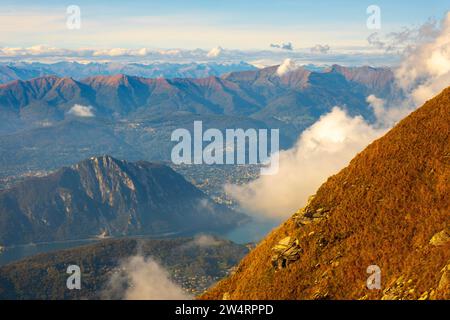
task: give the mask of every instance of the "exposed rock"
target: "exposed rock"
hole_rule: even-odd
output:
[[[274,255],[272,257],[272,264],[276,270],[278,270],[287,267],[288,264],[297,260],[300,258],[300,253],[301,249],[299,245],[299,239],[292,239],[289,236],[284,238],[275,245],[272,249],[274,251]]]
[[[428,291],[425,291],[419,298],[418,300],[428,300],[429,296],[429,295]]]
[[[449,242],[450,240],[450,228],[447,228],[437,233],[431,238],[429,243],[432,245],[436,246],[440,246],[445,244]]]
[[[442,274],[442,276],[439,282],[438,289],[439,290],[447,290],[447,292],[450,292],[450,265],[448,265],[441,270]]]
[[[322,207],[317,209],[313,209],[310,205],[315,196],[313,195],[308,198],[308,200],[306,206],[295,213],[294,214],[292,218],[299,227],[310,224],[311,223],[320,221],[326,217],[326,215],[330,210]]]
[[[415,294],[416,290],[414,286],[414,281],[411,279],[406,280],[402,275],[396,281],[383,291],[383,295],[381,299],[384,300],[404,300],[415,299]]]
[[[313,299],[316,300],[324,300],[329,299],[329,295],[328,292],[318,291],[313,294]]]

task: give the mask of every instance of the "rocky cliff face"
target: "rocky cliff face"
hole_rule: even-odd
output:
[[[298,211],[287,221],[273,232],[243,260],[234,275],[220,283],[202,297],[208,299],[220,299],[225,296],[232,299],[450,299],[449,267],[450,255],[450,88],[447,89],[402,121],[382,138],[374,142],[352,160],[349,166],[323,184],[305,208]],[[380,276],[380,286],[372,286],[374,278],[375,273]]]
[[[28,179],[9,189],[0,191],[0,245],[45,241],[88,238],[99,235],[162,234],[172,232],[177,233],[226,229],[241,220],[241,215],[213,202],[204,194],[167,166],[145,162],[132,163],[115,159],[109,156],[102,156],[88,159],[70,167],[63,168],[45,177]]]

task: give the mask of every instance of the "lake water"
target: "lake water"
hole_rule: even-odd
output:
[[[93,238],[92,239],[76,240],[33,244],[21,245],[5,248],[0,252],[0,265],[4,265],[8,263],[41,253],[44,253],[71,248],[97,242],[102,239]],[[222,234],[217,234],[217,236],[227,239],[240,244],[244,244],[252,242],[258,242],[274,228],[279,225],[280,222],[272,221],[252,220],[239,226],[232,230]],[[166,234],[158,237],[140,236],[143,238],[168,238],[175,235]],[[193,236],[191,235],[184,234],[182,235],[177,235],[175,236]],[[134,235],[133,238],[137,238]]]
[[[35,244],[19,245],[11,247],[5,248],[3,250],[0,254],[0,265],[2,265],[30,256],[42,253],[66,249],[92,243],[99,240],[93,239],[89,239],[85,240],[80,240],[68,241],[45,243]]]
[[[264,238],[268,233],[276,227],[280,225],[280,221],[257,220],[253,220],[238,227],[220,236],[239,244],[244,244],[252,242],[258,242]]]

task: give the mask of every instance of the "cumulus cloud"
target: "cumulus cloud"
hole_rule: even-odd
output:
[[[121,263],[114,274],[110,278],[106,287],[102,295],[106,299],[144,300],[172,300],[191,299],[192,297],[185,293],[183,289],[171,280],[167,271],[151,258],[145,258],[139,255],[136,255],[129,258]]]
[[[91,106],[85,106],[77,104],[76,104],[66,113],[79,117],[95,117],[94,110],[95,109]]]
[[[285,151],[281,151],[279,155],[280,168],[278,174],[262,176],[249,184],[240,186],[232,185],[225,186],[226,191],[239,202],[240,206],[247,212],[271,218],[285,218],[289,216],[299,208],[303,206],[310,195],[314,193],[327,177],[335,173],[344,166],[360,151],[376,138],[382,135],[386,131],[382,129],[376,129],[367,123],[359,116],[352,118],[342,108],[335,107],[331,112],[323,116],[313,125],[302,134],[293,148]]]
[[[214,58],[218,57],[222,54],[223,50],[223,48],[219,46],[217,47],[216,47],[210,50],[207,55],[208,58]]]
[[[403,54],[403,58],[399,66],[394,70],[395,80],[398,87],[403,91],[405,98],[403,101],[395,101],[393,105],[387,105],[385,102],[371,94],[366,100],[370,103],[379,122],[386,126],[391,126],[421,105],[427,100],[433,97],[445,88],[450,84],[450,13],[448,13],[440,23],[434,20],[429,20],[424,24],[415,29],[405,29],[400,32],[392,33],[389,36],[398,44],[406,44]],[[381,45],[388,49],[393,46],[384,43]]]
[[[285,74],[298,68],[298,67],[295,62],[291,59],[287,58],[289,59],[285,59],[282,64],[278,67],[276,73],[277,71],[278,76],[281,76]]]
[[[324,45],[317,44],[309,50],[313,53],[327,54],[330,50],[330,46],[326,44]]]
[[[450,11],[441,23],[438,31],[428,26],[423,31],[427,36],[422,35],[420,44],[410,50],[398,69],[396,70],[395,75],[399,86],[407,92],[410,97],[410,101],[414,106],[418,106],[438,93],[450,84]],[[434,35],[434,38],[428,39],[429,35]],[[427,40],[423,41],[424,37]]]

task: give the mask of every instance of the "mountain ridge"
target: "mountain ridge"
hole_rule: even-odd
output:
[[[251,128],[280,129],[280,147],[284,149],[292,147],[302,132],[335,106],[340,106],[351,116],[362,116],[368,122],[376,121],[373,109],[367,101],[367,95],[380,93],[379,98],[389,102],[398,98],[393,73],[389,69],[377,68],[370,69],[375,76],[361,77],[359,73],[369,67],[347,68],[313,72],[301,67],[280,77],[277,72],[278,65],[263,69],[229,73],[220,77],[210,77],[198,79],[181,78],[167,79],[162,78],[150,79],[124,75],[91,77],[80,80],[52,76],[0,85],[0,121],[5,124],[0,127],[0,150],[6,150],[0,158],[0,177],[24,174],[24,168],[31,170],[51,170],[100,153],[107,153],[123,158],[165,161],[170,159],[171,147],[171,133],[178,128],[191,129],[194,121],[202,121],[205,128],[215,128],[221,130],[236,128],[246,129]],[[59,141],[50,149],[52,139]],[[80,131],[88,125],[93,125],[88,130]],[[350,81],[343,75],[344,71],[348,73]],[[379,78],[387,80],[379,82]]]
[[[247,70],[257,69],[252,65],[244,62],[228,64],[214,63],[156,63],[150,64],[128,63],[116,63],[110,62],[100,63],[96,62],[84,63],[62,61],[48,64],[37,62],[28,63],[24,62],[13,62],[0,64],[0,83],[5,83],[15,80],[28,80],[36,77],[48,75],[56,75],[60,77],[71,77],[75,79],[80,79],[97,75],[108,75],[120,73],[151,78],[173,78],[180,77],[199,78],[212,75],[219,76],[230,71]]]
[[[385,86],[393,86],[393,74],[389,69],[371,68],[373,75],[362,77],[360,73],[370,67],[352,68],[334,66],[327,71],[321,72],[313,72],[300,67],[295,70],[280,76],[276,73],[278,66],[252,71],[232,72],[220,77],[211,77],[195,79],[185,78],[164,79],[158,78],[146,78],[121,74],[105,76],[101,75],[77,80],[68,77],[62,78],[51,75],[25,81],[19,80],[0,85],[0,107],[12,109],[18,101],[21,108],[28,105],[35,100],[54,105],[68,102],[75,103],[84,99],[86,103],[107,111],[107,101],[112,102],[104,97],[116,93],[118,99],[125,99],[136,107],[152,107],[152,102],[147,98],[161,99],[160,95],[173,99],[170,95],[174,95],[179,98],[193,96],[186,103],[195,108],[196,100],[207,107],[211,103],[215,104],[216,110],[208,109],[214,113],[239,114],[232,101],[227,103],[225,99],[233,99],[238,96],[241,102],[250,106],[257,107],[253,112],[260,110],[270,94],[278,96],[286,90],[304,91],[314,83],[321,86],[328,81],[336,82],[335,77],[342,77],[341,82],[349,81],[343,88],[350,89],[355,85],[360,86],[368,84],[372,90],[376,87],[373,83],[380,82],[380,90],[374,90],[374,94],[387,90]],[[221,95],[221,99],[217,101],[207,94],[212,89]],[[70,90],[73,96],[68,96],[63,89]],[[49,94],[56,91],[61,94],[57,97]],[[258,92],[260,87],[266,87],[265,91]],[[216,109],[225,102],[226,106]],[[25,101],[20,102],[21,97],[25,97]],[[247,110],[244,114],[252,114]],[[79,92],[74,92],[75,87]]]

